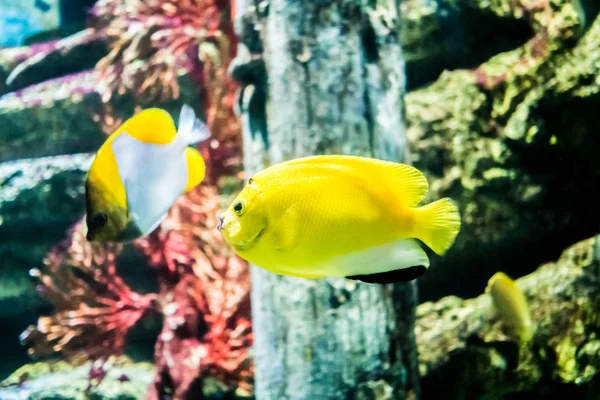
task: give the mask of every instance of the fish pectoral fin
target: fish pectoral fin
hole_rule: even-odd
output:
[[[167,217],[168,213],[164,213],[163,215],[156,219],[156,220],[153,224],[148,226],[147,230],[147,234],[151,233],[161,224],[163,220]]]
[[[277,250],[288,250],[294,246],[296,240],[299,218],[296,203],[288,208],[284,214],[280,218],[278,222],[275,226],[272,233],[275,239],[275,246]]]

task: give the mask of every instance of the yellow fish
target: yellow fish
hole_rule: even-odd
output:
[[[429,258],[415,239],[419,239],[439,255],[444,254],[453,243],[460,229],[460,217],[458,209],[451,199],[445,198],[418,208],[428,189],[427,179],[416,168],[403,164],[356,156],[324,155],[302,158],[274,165],[254,175],[238,196],[220,217],[219,229],[227,243],[231,245],[239,256],[256,265],[278,274],[314,279],[326,277],[345,277],[372,283],[382,283],[411,280],[423,275],[429,266]]]
[[[535,327],[532,321],[526,298],[523,292],[512,279],[502,272],[498,272],[489,279],[486,291],[492,298],[494,305],[498,312],[501,319],[510,331],[511,334],[523,344],[526,344],[532,337],[535,331]]]
[[[165,110],[154,108],[146,109],[129,119],[113,133],[108,138],[97,153],[88,173],[85,186],[87,240],[102,242],[126,242],[142,237],[152,232],[161,223],[174,203],[181,195],[195,187],[205,178],[205,163],[200,153],[189,145],[208,139],[210,135],[208,128],[196,118],[194,111],[188,106],[184,105],[180,112],[178,130],[170,115]]]

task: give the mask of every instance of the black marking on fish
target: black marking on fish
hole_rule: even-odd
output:
[[[411,281],[421,276],[426,272],[427,268],[420,265],[386,272],[364,275],[359,275],[347,276],[346,278],[360,281],[368,283],[375,283],[382,284]]]
[[[86,178],[85,189],[85,193],[86,219],[86,223],[88,231],[85,238],[90,242],[93,238],[94,234],[93,229],[94,231],[93,224],[94,211],[92,208],[91,186],[88,180]]]

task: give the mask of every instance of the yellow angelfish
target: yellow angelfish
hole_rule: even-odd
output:
[[[490,295],[502,321],[510,331],[510,334],[522,344],[527,344],[533,336],[536,327],[532,321],[527,301],[524,293],[511,278],[502,272],[498,272],[489,279],[486,291]]]
[[[419,239],[439,255],[444,254],[453,243],[460,229],[460,217],[458,209],[451,199],[445,198],[418,208],[428,189],[427,179],[417,169],[408,165],[357,156],[324,155],[298,159],[274,165],[254,175],[220,219],[219,229],[225,239],[243,259],[275,273],[305,278],[344,277],[372,283],[382,283],[411,280],[423,275],[429,266],[428,256],[415,239]]]
[[[164,110],[156,108],[146,109],[129,119],[113,133],[108,138],[99,150],[88,173],[85,185],[87,240],[102,242],[126,242],[142,237],[152,232],[163,220],[174,203],[181,195],[195,187],[205,178],[205,163],[200,153],[189,145],[208,139],[210,135],[208,128],[197,119],[191,107],[184,105],[181,110],[177,129],[169,113]]]

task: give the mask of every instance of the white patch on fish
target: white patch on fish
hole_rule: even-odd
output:
[[[347,277],[355,275],[370,275],[403,269],[407,269],[416,266],[421,266],[428,268],[430,264],[428,256],[414,239],[402,239],[363,250],[342,255],[308,268],[302,268],[302,276],[308,276],[317,278],[328,276]],[[285,267],[287,268],[277,268],[277,272],[298,276],[296,272],[295,268]]]

